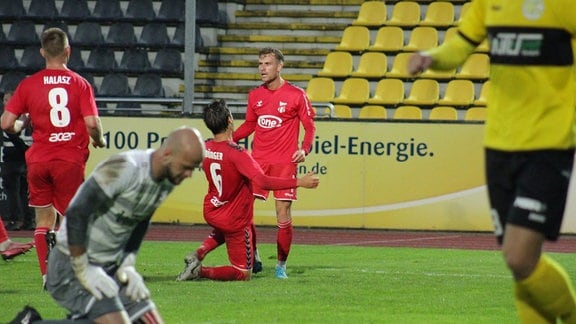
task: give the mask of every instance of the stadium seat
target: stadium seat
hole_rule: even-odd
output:
[[[7,19],[14,20],[26,16],[26,10],[23,4],[23,0],[12,0],[6,1],[0,1],[0,17]]]
[[[458,120],[458,114],[457,110],[453,107],[447,106],[436,106],[431,109],[430,112],[428,120]]]
[[[127,3],[126,11],[124,15],[125,18],[131,18],[138,21],[149,21],[154,20],[156,15],[154,9],[152,0],[129,0],[128,5]]]
[[[13,70],[18,68],[19,64],[18,60],[16,57],[14,48],[11,46],[3,44],[0,44],[0,70]]]
[[[371,26],[380,26],[385,24],[387,17],[387,9],[386,5],[384,1],[366,1],[361,4],[358,15],[357,19],[352,21],[352,25]]]
[[[336,104],[335,106],[334,104],[334,116],[332,117],[341,118],[352,118],[352,109],[347,105],[340,104]],[[325,110],[325,114],[330,114],[330,110],[331,109],[327,108]]]
[[[306,89],[306,93],[310,102],[330,102],[334,99],[335,95],[335,84],[333,79],[325,77],[312,77],[308,82]]]
[[[59,14],[54,0],[31,0],[28,8],[27,15],[28,17],[41,18],[50,18],[57,17]],[[14,0],[9,0],[12,1]]]
[[[413,82],[408,96],[404,99],[403,104],[409,105],[426,106],[431,106],[436,104],[438,100],[439,96],[440,89],[439,85],[437,81],[432,79],[418,79]]]
[[[457,31],[458,31],[458,27],[450,27],[444,32],[444,36],[441,42],[442,43],[443,43],[449,40],[456,35]]]
[[[216,25],[220,23],[218,1],[196,1],[196,23],[202,25],[211,26]]]
[[[413,27],[418,25],[420,21],[421,17],[421,13],[420,6],[417,2],[413,1],[399,1],[394,4],[392,11],[391,17],[387,20],[386,25],[390,26]]]
[[[107,35],[105,41],[108,44],[123,47],[135,45],[137,43],[137,39],[135,34],[135,30],[133,24],[128,22],[116,22],[111,24]]]
[[[349,77],[353,69],[353,58],[351,52],[338,51],[328,53],[324,62],[323,67],[320,71],[318,71],[317,75],[322,77],[341,78]]]
[[[100,24],[96,22],[85,22],[78,23],[73,39],[73,43],[82,46],[97,46],[104,43],[104,37],[102,32],[102,28]]]
[[[98,92],[94,76],[90,73],[84,72],[82,71],[78,73],[83,77],[89,82],[93,89],[94,94],[96,95]]]
[[[184,46],[185,42],[185,25],[186,24],[182,23],[176,26],[173,37],[171,41],[171,44],[175,45]],[[196,38],[201,38],[200,30],[198,25],[196,25],[196,30],[195,34]]]
[[[157,22],[152,22],[144,25],[141,32],[140,36],[138,40],[138,44],[141,45],[151,47],[163,47],[170,43],[170,39],[168,35],[168,32],[166,24]]]
[[[164,88],[162,82],[162,78],[157,74],[147,73],[149,74],[143,74],[138,76],[136,80],[132,94],[133,96],[142,97],[164,97],[165,93]]]
[[[85,68],[85,64],[83,59],[81,53],[80,49],[76,49],[72,48],[70,56],[67,64],[68,65],[66,66],[75,71],[79,71]]]
[[[412,75],[408,72],[408,62],[409,58],[413,53],[403,52],[395,55],[390,70],[386,74],[386,78],[412,79],[416,77]]]
[[[488,54],[480,53],[471,54],[461,67],[459,71],[455,74],[455,78],[460,79],[467,79],[479,81],[483,81],[489,78],[490,69],[490,65],[489,58]]]
[[[83,0],[64,0],[60,12],[60,16],[65,19],[82,19],[90,16],[91,14],[90,10],[88,6],[88,2]]]
[[[20,61],[20,66],[27,71],[32,72],[37,72],[45,67],[45,60],[40,53],[40,47],[37,45],[32,45],[27,47],[23,50],[22,55]]]
[[[486,120],[487,108],[483,107],[471,107],[466,110],[464,120],[467,121],[484,121]]]
[[[370,96],[370,85],[368,80],[363,78],[346,78],[342,84],[339,94],[332,100],[335,104],[356,105],[363,104],[367,101]]]
[[[120,5],[120,0],[96,0],[93,11],[93,17],[98,18],[105,20],[113,20],[124,17],[124,15]]]
[[[71,40],[71,36],[69,30],[68,25],[66,22],[59,20],[48,20],[44,25],[42,29],[42,32],[50,28],[58,28],[64,31]]]
[[[162,74],[179,74],[183,73],[183,66],[182,53],[178,49],[170,48],[163,48],[158,51],[154,60],[151,67],[152,70]]]
[[[361,107],[358,113],[358,118],[373,119],[386,119],[387,117],[387,112],[385,107],[376,105],[368,105]]]
[[[370,42],[370,32],[368,28],[364,26],[349,26],[344,29],[342,37],[340,43],[334,49],[338,51],[361,52],[369,48]]]
[[[150,62],[148,58],[148,50],[141,48],[126,48],[123,53],[121,59],[118,69],[122,72],[127,73],[145,73],[150,67]]]
[[[366,52],[361,55],[359,61],[358,66],[351,74],[352,77],[360,77],[372,79],[379,79],[384,77],[387,71],[388,64],[386,54],[379,52]]]
[[[25,78],[26,78],[26,74],[24,72],[16,71],[9,71],[5,73],[4,73],[0,81],[0,93],[4,93],[9,90],[15,90],[19,83]]]
[[[131,90],[129,86],[129,82],[128,78],[125,74],[119,73],[111,73],[104,76],[98,88],[98,97],[127,97],[131,95]],[[99,101],[99,105],[107,107],[109,102]]]
[[[429,26],[439,28],[447,28],[454,24],[454,18],[455,12],[453,3],[449,1],[435,1],[430,3],[426,9],[426,12],[423,20],[418,24],[421,26]]]
[[[113,70],[117,68],[118,65],[115,56],[114,52],[111,48],[103,47],[94,47],[90,52],[88,58],[86,62],[85,67],[92,72],[97,73],[106,73]]]
[[[430,79],[434,79],[440,81],[448,81],[454,78],[455,74],[456,74],[457,68],[453,68],[455,69],[445,70],[440,70],[428,69],[423,72],[419,75],[419,78]]]
[[[446,87],[444,94],[438,101],[439,105],[447,106],[464,107],[472,105],[475,97],[475,92],[474,83],[469,80],[465,80],[453,80],[449,81]]]
[[[409,39],[407,44],[403,47],[403,51],[412,52],[416,51],[420,51],[429,49],[438,45],[438,33],[435,27],[422,26],[418,26],[411,31]]]
[[[26,20],[20,20],[18,21],[14,21],[10,26],[6,39],[7,42],[12,43],[19,45],[39,45],[39,37],[36,31],[36,27],[34,22]]]
[[[395,107],[393,115],[393,119],[418,120],[421,120],[423,117],[422,111],[419,107],[415,106],[400,106],[396,108]]]
[[[398,52],[402,50],[404,46],[404,34],[403,29],[397,26],[384,26],[379,28],[374,39],[374,42],[368,47],[368,51],[394,52],[392,53]]]
[[[157,18],[158,20],[175,21],[183,22],[185,14],[185,0],[162,0],[158,11]]]
[[[466,2],[462,4],[460,8],[460,12],[454,24],[458,26],[461,22],[466,13],[469,9],[471,4],[470,2]]]
[[[481,87],[479,96],[478,97],[473,103],[474,106],[486,106],[490,90],[490,80],[488,80],[483,83]]]
[[[372,97],[367,100],[367,103],[373,105],[396,106],[402,103],[405,94],[404,83],[402,80],[398,79],[384,78],[377,83],[376,88]]]
[[[489,43],[487,38],[485,38],[477,47],[475,50],[475,52],[482,53],[488,53],[489,51]]]

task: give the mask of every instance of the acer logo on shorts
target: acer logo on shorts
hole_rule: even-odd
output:
[[[258,117],[258,125],[263,128],[275,128],[280,127],[282,123],[282,119],[276,116],[270,115],[263,115]]]
[[[70,141],[75,134],[74,132],[63,132],[59,133],[51,133],[49,139],[50,142],[61,142]]]

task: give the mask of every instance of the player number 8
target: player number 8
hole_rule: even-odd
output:
[[[68,96],[66,90],[63,88],[52,88],[48,94],[48,100],[51,108],[50,113],[50,120],[52,124],[56,127],[65,127],[69,125],[71,120],[70,116],[70,112],[67,106],[68,100]]]

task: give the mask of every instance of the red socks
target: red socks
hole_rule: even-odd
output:
[[[47,263],[46,265],[48,250],[48,246],[46,240],[46,234],[50,229],[47,227],[37,227],[34,232],[34,236],[35,246],[37,253],[41,274],[45,275],[47,271]]]
[[[246,280],[243,272],[231,266],[221,266],[219,267],[202,267],[200,273],[200,277],[209,279],[213,280],[224,281],[239,281]]]
[[[277,255],[278,261],[286,261],[288,257],[290,251],[293,235],[293,231],[292,222],[291,220],[283,223],[278,223],[277,244]]]

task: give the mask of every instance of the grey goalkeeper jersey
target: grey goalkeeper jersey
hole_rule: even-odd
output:
[[[82,188],[93,178],[106,197],[98,205],[107,207],[105,208],[100,207],[101,211],[90,211],[90,203],[85,204],[80,210],[86,210],[86,217],[88,217],[85,242],[89,259],[91,263],[102,265],[106,268],[119,263],[124,258],[124,247],[136,229],[141,229],[136,226],[144,221],[149,222],[155,211],[173,189],[174,185],[166,179],[160,182],[153,181],[151,173],[151,155],[154,150],[135,150],[117,154],[98,164],[86,182],[81,186],[72,200],[70,206],[83,202],[90,202],[96,198],[83,196],[88,194],[90,190]],[[67,216],[64,220],[57,234],[57,247],[63,252],[69,255],[67,225]],[[138,237],[143,238],[145,233],[134,233]]]

